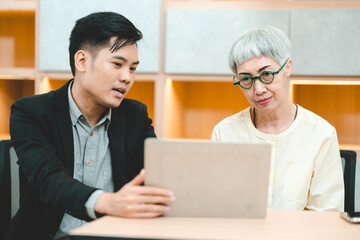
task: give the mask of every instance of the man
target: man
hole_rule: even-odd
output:
[[[144,140],[148,137],[156,137],[145,105],[137,101],[124,98],[133,85],[136,68],[139,63],[136,42],[142,38],[141,32],[127,19],[119,14],[111,12],[101,12],[91,14],[77,21],[71,34],[69,50],[71,68],[74,78],[61,88],[46,94],[22,98],[14,103],[11,110],[10,131],[13,145],[19,158],[21,185],[20,209],[12,221],[7,239],[52,239],[103,214],[134,218],[146,218],[157,217],[168,210],[167,204],[175,200],[171,191],[154,187],[141,186],[144,180],[143,159]]]

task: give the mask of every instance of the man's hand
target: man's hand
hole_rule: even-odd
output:
[[[135,178],[125,185],[118,191],[114,193],[102,193],[95,204],[95,211],[103,214],[131,218],[151,218],[159,216],[169,210],[169,208],[166,204],[174,202],[175,198],[172,192],[168,190],[160,188],[147,186],[141,186],[145,178],[145,170],[142,170]]]

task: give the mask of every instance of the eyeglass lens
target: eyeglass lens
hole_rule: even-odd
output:
[[[274,77],[274,75],[267,71],[263,71],[265,72],[262,72],[260,76],[259,76],[264,83],[271,83]],[[254,78],[252,79],[249,77],[244,76],[244,77],[241,78],[240,83],[242,87],[246,88],[250,88],[255,80]]]

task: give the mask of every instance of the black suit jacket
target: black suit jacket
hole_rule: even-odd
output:
[[[85,185],[72,178],[73,174],[74,159],[73,136],[68,103],[68,90],[70,81],[58,90],[41,95],[37,95],[23,98],[16,101],[11,107],[10,127],[11,141],[18,156],[20,168],[20,209],[12,220],[8,234],[8,239],[50,239],[56,232],[64,214],[66,212],[80,219],[89,220],[84,205],[88,198],[97,189]],[[152,121],[148,116],[146,105],[134,100],[124,99],[118,108],[112,109],[111,121],[108,130],[114,185],[116,191],[138,174],[143,166],[144,139],[148,137],[155,137]]]

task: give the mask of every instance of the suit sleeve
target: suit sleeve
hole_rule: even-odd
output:
[[[24,174],[27,187],[24,191],[33,191],[34,198],[38,198],[42,205],[62,210],[80,219],[89,220],[84,205],[88,198],[95,189],[87,186],[72,178],[70,172],[66,169],[57,149],[52,140],[52,134],[49,128],[51,118],[47,119],[44,115],[40,113],[36,104],[25,99],[21,99],[14,103],[11,109],[10,128],[11,140],[19,159],[19,165]]]
[[[143,110],[144,122],[142,134],[143,134],[143,141],[147,138],[155,138],[156,136],[156,135],[154,131],[154,127],[152,126],[152,122],[153,124],[151,117],[150,119],[148,115],[147,106],[145,105],[143,105]]]

